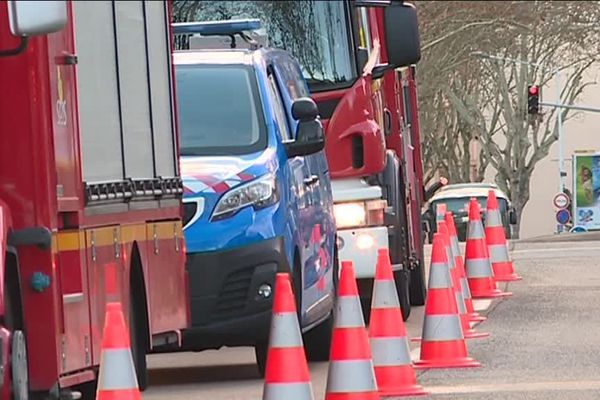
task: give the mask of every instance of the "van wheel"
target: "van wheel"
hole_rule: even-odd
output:
[[[394,272],[394,276],[396,289],[399,300],[400,306],[402,313],[403,320],[406,321],[409,317],[411,312],[410,291],[410,277],[411,273],[407,270],[400,270]]]
[[[264,378],[265,377],[268,348],[268,343],[257,343],[254,347],[257,366],[260,378]]]
[[[316,327],[306,333],[303,338],[307,360],[312,362],[321,361],[329,361],[333,327],[334,321],[333,309],[328,318]]]

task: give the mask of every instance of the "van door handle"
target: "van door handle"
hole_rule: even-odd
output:
[[[308,186],[311,186],[315,184],[319,181],[319,177],[315,175],[311,175],[309,178],[305,178],[304,180],[304,184]]]

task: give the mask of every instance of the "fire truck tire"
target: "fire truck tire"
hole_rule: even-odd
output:
[[[11,357],[12,393],[12,400],[29,400],[29,395],[28,364],[27,359],[26,340],[23,331],[17,330],[11,334]]]
[[[410,291],[410,271],[406,270],[400,270],[394,272],[394,276],[396,288],[397,293],[402,313],[403,321],[406,321],[409,317],[411,312]]]
[[[410,304],[418,306],[422,306],[425,304],[426,294],[427,289],[425,283],[425,272],[422,260],[419,260],[417,265],[414,269],[410,271]]]
[[[135,300],[140,297],[132,294],[130,301],[130,330],[131,350],[136,372],[138,382],[138,386],[141,391],[146,390],[148,383],[148,378],[146,354],[145,335],[146,330],[142,323],[140,312],[139,300]]]

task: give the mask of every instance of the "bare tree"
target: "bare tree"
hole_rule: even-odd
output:
[[[561,101],[572,104],[587,86],[595,82],[586,80],[586,73],[594,63],[598,50],[598,41],[600,8],[598,2],[482,2],[478,4],[490,5],[490,13],[473,1],[471,22],[465,23],[463,2],[459,2],[454,14],[453,2],[441,2],[433,8],[443,8],[444,30],[438,25],[431,29],[437,30],[434,36],[423,35],[428,38],[422,76],[435,76],[432,83],[420,78],[423,95],[420,99],[422,108],[432,111],[421,114],[426,138],[437,144],[430,146],[430,154],[424,154],[428,168],[443,166],[456,174],[456,180],[467,181],[468,138],[476,137],[481,142],[482,167],[491,166],[496,172],[495,182],[510,196],[519,220],[515,230],[518,237],[521,213],[530,198],[530,180],[537,163],[548,155],[552,145],[557,139],[557,110],[547,109],[543,115],[533,119],[527,113],[527,85],[535,83],[544,87],[552,79],[555,67],[561,69],[568,77],[562,84]],[[473,50],[549,66],[544,68],[512,63],[499,63],[488,60],[474,61]],[[421,12],[421,20],[426,19],[429,11],[426,5]],[[562,110],[563,121],[573,116],[568,110]],[[440,65],[434,58],[441,54],[445,61]],[[502,3],[503,12],[498,14],[497,3]],[[438,13],[434,18],[442,18]]]

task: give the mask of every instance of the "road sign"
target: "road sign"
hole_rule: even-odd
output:
[[[568,209],[561,209],[557,211],[556,215],[556,219],[559,224],[566,225],[569,221],[571,217],[571,215]]]
[[[560,209],[564,209],[568,207],[570,203],[570,200],[568,196],[564,193],[560,193],[556,194],[553,200],[553,202],[554,206]]]

